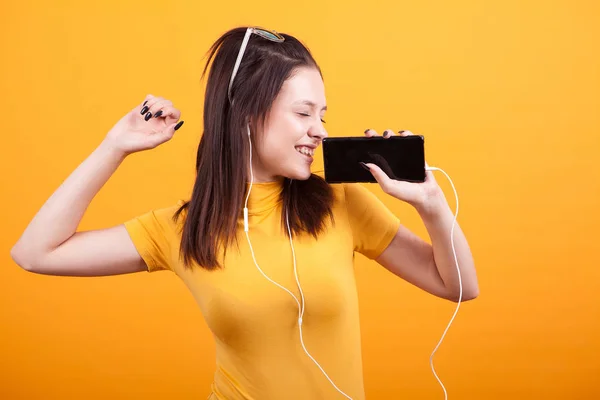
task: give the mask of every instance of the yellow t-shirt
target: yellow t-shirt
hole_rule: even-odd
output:
[[[177,205],[153,211],[127,221],[125,225],[137,249],[151,271],[170,270],[181,278],[194,296],[216,341],[216,369],[209,399],[244,400],[307,400],[344,398],[330,383],[301,347],[298,325],[298,306],[292,296],[266,279],[255,266],[245,234],[242,219],[238,224],[239,253],[234,246],[229,248],[221,270],[185,269],[179,259],[180,229],[171,218],[181,203]],[[377,257],[389,244],[399,228],[399,221],[370,191],[358,184],[331,185],[336,196],[333,209],[334,224],[328,218],[327,229],[316,241],[310,234],[294,238],[298,275],[305,299],[305,313],[303,319],[303,338],[307,349],[338,387],[355,400],[365,399],[364,393],[358,303],[353,263],[355,250],[372,259]],[[292,292],[301,301],[293,271],[293,259],[289,240],[283,233],[281,222],[280,182],[253,184],[249,202],[249,235],[257,263],[266,275]]]

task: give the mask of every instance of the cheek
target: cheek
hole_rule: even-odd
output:
[[[283,139],[294,142],[298,141],[306,132],[306,124],[308,120],[304,120],[293,113],[286,113],[273,121],[271,132],[272,132],[281,139]]]
[[[294,146],[294,141],[290,139],[280,136],[278,136],[273,138],[269,141],[265,143],[262,155],[263,159],[268,163],[274,166],[284,164],[294,155],[290,152],[295,151]]]
[[[295,151],[294,147],[302,138],[305,134],[305,130],[300,120],[291,117],[286,118],[281,118],[271,125],[263,138],[264,140],[263,152],[266,157],[271,157],[281,155],[285,157],[289,157],[290,152]]]
[[[285,163],[286,159],[290,159],[290,150],[294,151],[294,142],[279,134],[272,133],[264,136],[260,147],[255,150],[257,150],[257,154],[263,164],[272,168]]]

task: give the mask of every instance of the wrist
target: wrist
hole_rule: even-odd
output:
[[[100,144],[96,150],[104,156],[114,161],[121,162],[125,159],[128,154],[124,151],[115,146],[109,141],[105,139]]]
[[[450,208],[442,191],[438,188],[435,192],[425,194],[420,201],[414,203],[413,206],[422,217],[436,217],[450,210]]]

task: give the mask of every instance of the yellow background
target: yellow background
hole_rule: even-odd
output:
[[[481,297],[463,305],[434,361],[451,399],[599,399],[600,306],[599,237],[600,168],[595,162],[600,149],[600,23],[600,7],[595,1],[371,1],[231,2],[170,1],[80,2],[5,1],[0,7],[1,198],[0,268],[0,399],[203,399],[208,393],[214,367],[214,349],[211,337],[190,294],[174,274],[163,273],[97,278],[65,278],[33,275],[22,270],[10,259],[9,249],[47,198],[102,139],[113,124],[148,93],[171,98],[181,110],[186,123],[174,140],[153,151],[132,155],[90,205],[79,229],[109,227],[153,208],[170,205],[191,192],[195,152],[200,133],[204,82],[199,81],[205,51],[222,32],[236,25],[259,25],[295,35],[310,47],[324,72],[329,108],[327,126],[331,136],[361,135],[364,129],[406,129],[425,135],[428,164],[445,169],[453,178],[460,196],[459,220],[472,246],[480,281]],[[360,256],[357,267],[361,307],[367,399],[444,399],[429,367],[430,354],[454,311],[454,304],[437,299],[409,285]],[[378,187],[370,186],[409,228],[426,238],[422,224],[412,208],[384,195]],[[454,207],[453,192],[441,173],[437,178]]]

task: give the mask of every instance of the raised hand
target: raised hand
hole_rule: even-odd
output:
[[[156,97],[151,95],[147,95],[144,101],[134,108],[119,120],[109,132],[104,140],[104,142],[116,151],[124,155],[154,148],[161,144],[166,142],[172,138],[176,130],[180,128],[184,121],[179,121],[181,114],[179,110],[174,107],[172,102],[161,97]]]

